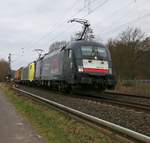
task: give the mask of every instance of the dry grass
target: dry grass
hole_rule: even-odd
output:
[[[133,83],[135,82],[130,83],[129,81],[129,83],[125,83],[121,81],[118,81],[117,85],[116,86],[115,91],[126,93],[140,95],[146,96],[150,96],[150,83],[144,83],[138,82],[140,83],[137,82]]]

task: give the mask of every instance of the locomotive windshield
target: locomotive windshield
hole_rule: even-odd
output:
[[[105,48],[104,47],[92,46],[81,46],[81,51],[83,59],[84,58],[91,58],[95,57],[102,58],[106,58],[107,56],[107,52]]]

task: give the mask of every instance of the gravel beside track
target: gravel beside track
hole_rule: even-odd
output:
[[[20,89],[27,91],[46,98],[57,102],[67,106],[83,112],[97,117],[113,123],[117,124],[135,131],[146,135],[149,136],[150,136],[150,114],[142,112],[139,112],[131,109],[127,109],[116,106],[109,105],[104,103],[96,102],[84,99],[77,98],[61,94],[54,91],[51,91],[47,90],[28,87],[23,86],[19,86]]]

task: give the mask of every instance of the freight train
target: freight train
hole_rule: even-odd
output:
[[[112,62],[109,50],[103,45],[99,43],[81,40],[80,41],[76,41],[72,42],[66,46],[57,49],[46,54],[42,57],[26,66],[21,68],[16,71],[16,82],[28,85],[46,86],[52,88],[54,87],[61,91],[72,89],[98,89],[103,90],[107,88],[107,89],[111,89],[115,87],[116,82],[114,78],[114,76],[112,72]]]
[[[97,89],[102,90],[106,89],[111,89],[115,87],[116,83],[112,70],[112,62],[109,50],[103,44],[91,41],[92,40],[86,40],[87,33],[90,25],[87,20],[79,19],[74,18],[69,22],[77,22],[84,25],[84,28],[80,38],[76,40],[71,42],[65,46],[61,47],[58,47],[44,55],[44,56],[26,66],[27,67],[22,67],[16,71],[16,75],[15,82],[19,83],[31,85],[42,86],[52,88],[56,88],[61,91],[67,91],[71,89],[81,89],[82,91],[95,90]]]

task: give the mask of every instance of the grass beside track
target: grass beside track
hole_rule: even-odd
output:
[[[17,111],[22,114],[25,119],[25,120],[29,121],[37,132],[50,143],[118,143],[118,142],[111,139],[102,133],[97,129],[92,128],[85,124],[76,121],[68,116],[66,116],[62,113],[55,110],[41,103],[41,104],[38,103],[26,98],[22,96],[18,96],[18,93],[17,93],[6,86],[2,85],[0,85],[0,89],[2,89],[9,100],[9,101],[15,105]]]

